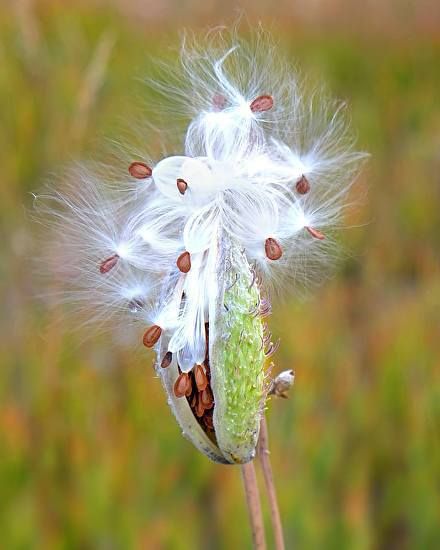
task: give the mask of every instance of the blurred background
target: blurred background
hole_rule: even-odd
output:
[[[32,206],[31,192],[39,190],[45,179],[71,161],[101,155],[104,140],[134,140],[139,107],[148,112],[148,97],[140,79],[148,70],[148,55],[170,56],[170,46],[177,46],[182,25],[194,28],[235,20],[237,2],[226,0],[123,0],[105,1],[17,0],[0,4],[0,300],[0,546],[7,549],[47,548],[120,549],[132,548],[215,549],[251,548],[239,469],[213,465],[182,438],[152,368],[153,356],[144,350],[114,344],[108,334],[87,338],[54,310],[34,298],[39,289],[31,266],[39,253],[28,211]],[[327,83],[332,94],[348,101],[361,148],[372,155],[359,180],[367,195],[348,221],[354,227],[341,236],[348,251],[333,278],[304,301],[295,297],[274,308],[270,329],[283,340],[275,359],[277,369],[295,368],[296,382],[288,401],[272,400],[268,412],[272,457],[288,548],[315,549],[440,549],[440,214],[440,9],[438,1],[256,0],[240,3],[250,21],[265,21],[301,71]],[[134,120],[133,133],[119,134],[120,122]],[[148,135],[141,146],[148,151]]]

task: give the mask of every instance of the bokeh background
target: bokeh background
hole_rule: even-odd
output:
[[[148,70],[148,55],[170,56],[183,24],[192,28],[234,20],[236,1],[133,0],[76,2],[15,0],[0,5],[0,278],[0,546],[6,549],[127,549],[223,549],[250,548],[250,536],[238,468],[213,465],[181,437],[152,368],[153,356],[137,347],[123,346],[106,334],[86,338],[59,311],[34,298],[39,289],[32,265],[40,250],[28,212],[32,205],[31,191],[37,191],[50,174],[75,159],[94,158],[105,140],[135,140],[139,108],[148,111],[148,97],[140,79]],[[288,549],[440,549],[440,269],[440,23],[438,2],[408,0],[351,2],[342,0],[241,2],[249,20],[266,22],[299,68],[326,82],[333,95],[348,100],[360,147],[373,155],[361,175],[362,203],[348,220],[354,227],[341,235],[347,251],[333,278],[305,300],[294,296],[275,307],[269,326],[283,341],[276,358],[277,369],[295,368],[296,382],[289,401],[271,401],[268,415],[273,460]],[[133,134],[119,135],[120,122],[134,120]]]

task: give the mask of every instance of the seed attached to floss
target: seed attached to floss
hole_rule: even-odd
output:
[[[117,263],[119,259],[119,255],[118,254],[114,254],[100,263],[99,270],[101,274],[105,274],[107,273],[114,268]]]
[[[151,348],[157,343],[160,338],[162,333],[162,329],[160,326],[156,325],[152,325],[152,326],[148,328],[144,334],[143,339],[143,343],[147,348]]]
[[[312,236],[313,237],[320,240],[324,240],[325,238],[324,234],[318,230],[311,227],[306,226],[305,228]]]
[[[165,368],[169,367],[172,361],[172,352],[168,351],[164,356],[161,362],[161,368]]]
[[[184,195],[188,187],[188,186],[185,180],[181,178],[177,178],[177,186],[178,190],[181,195]]]
[[[146,163],[136,161],[131,163],[128,169],[131,176],[137,179],[145,179],[151,177],[152,173],[152,169]]]
[[[188,389],[191,389],[191,381],[188,373],[183,373],[179,374],[178,378],[177,378],[173,388],[174,394],[177,398],[184,397],[187,393]]]
[[[302,175],[300,179],[296,182],[296,190],[298,193],[302,195],[307,194],[310,190],[310,184],[307,178],[303,175]]]
[[[265,244],[265,252],[268,259],[273,260],[279,260],[281,257],[283,253],[281,245],[280,245],[276,239],[270,237],[266,239]]]
[[[203,366],[199,364],[197,364],[194,368],[194,376],[198,391],[202,391],[207,387],[208,383],[208,381],[205,370]]]
[[[185,251],[179,256],[176,262],[176,264],[179,270],[183,273],[187,273],[190,271],[191,267],[191,257],[189,252]]]
[[[250,105],[250,109],[253,113],[264,112],[270,110],[273,106],[273,100],[272,96],[268,95],[262,95],[254,99]]]

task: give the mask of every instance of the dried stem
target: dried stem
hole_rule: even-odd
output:
[[[258,455],[264,476],[264,480],[269,502],[272,526],[274,535],[276,550],[284,550],[285,546],[281,520],[279,510],[274,483],[273,478],[272,469],[270,461],[270,455],[268,437],[268,430],[265,416],[263,415],[261,420],[260,429],[260,434],[258,446]]]
[[[248,508],[254,546],[255,550],[266,550],[266,545],[264,527],[260,498],[255,469],[253,462],[242,465],[242,475],[246,497],[247,506]]]

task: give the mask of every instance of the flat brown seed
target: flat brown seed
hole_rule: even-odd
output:
[[[305,229],[315,238],[320,240],[324,240],[325,239],[325,235],[323,233],[318,230],[311,227],[306,226]]]
[[[205,369],[202,365],[198,364],[194,367],[194,376],[198,391],[200,392],[206,388],[208,384],[208,379],[206,375]]]
[[[119,259],[119,254],[115,254],[102,261],[99,266],[99,270],[101,274],[105,274],[107,273],[114,268],[117,263]]]
[[[198,393],[196,392],[194,392],[193,396],[190,403],[190,407],[194,410],[197,404],[198,397]]]
[[[200,399],[205,409],[210,409],[213,407],[214,403],[213,395],[211,390],[209,386],[202,391],[200,395]]]
[[[193,389],[191,376],[188,376],[188,383],[187,388],[185,394],[186,397],[190,397]]]
[[[137,179],[145,179],[151,177],[152,173],[151,167],[146,164],[142,162],[136,162],[131,163],[128,169],[131,176]]]
[[[184,195],[188,187],[186,181],[181,178],[177,178],[177,188],[181,195]]]
[[[187,273],[190,271],[191,267],[191,257],[189,252],[185,251],[178,258],[176,262],[176,264],[179,270],[183,273]]]
[[[307,178],[303,175],[302,175],[300,179],[296,182],[296,190],[298,193],[302,195],[307,194],[310,190],[310,184]]]
[[[196,406],[195,411],[196,416],[200,418],[204,415],[205,409],[205,408],[199,396],[199,398]]]
[[[280,259],[283,253],[281,245],[280,245],[276,239],[270,237],[266,239],[265,244],[265,252],[267,257],[271,260],[276,260]]]
[[[157,325],[152,325],[152,326],[148,328],[144,334],[143,339],[143,343],[146,347],[151,348],[155,345],[160,338],[162,333],[162,328]]]
[[[172,352],[168,351],[164,356],[160,364],[161,368],[165,368],[169,367],[172,361]]]
[[[181,373],[176,380],[174,384],[173,390],[176,397],[180,398],[185,396],[190,382],[188,373]]]
[[[214,430],[213,419],[213,417],[205,412],[204,417],[203,415],[203,420],[205,427],[209,430]]]
[[[262,95],[253,100],[250,106],[251,111],[255,113],[258,112],[262,112],[270,110],[273,106],[273,100],[272,96],[268,95]]]

